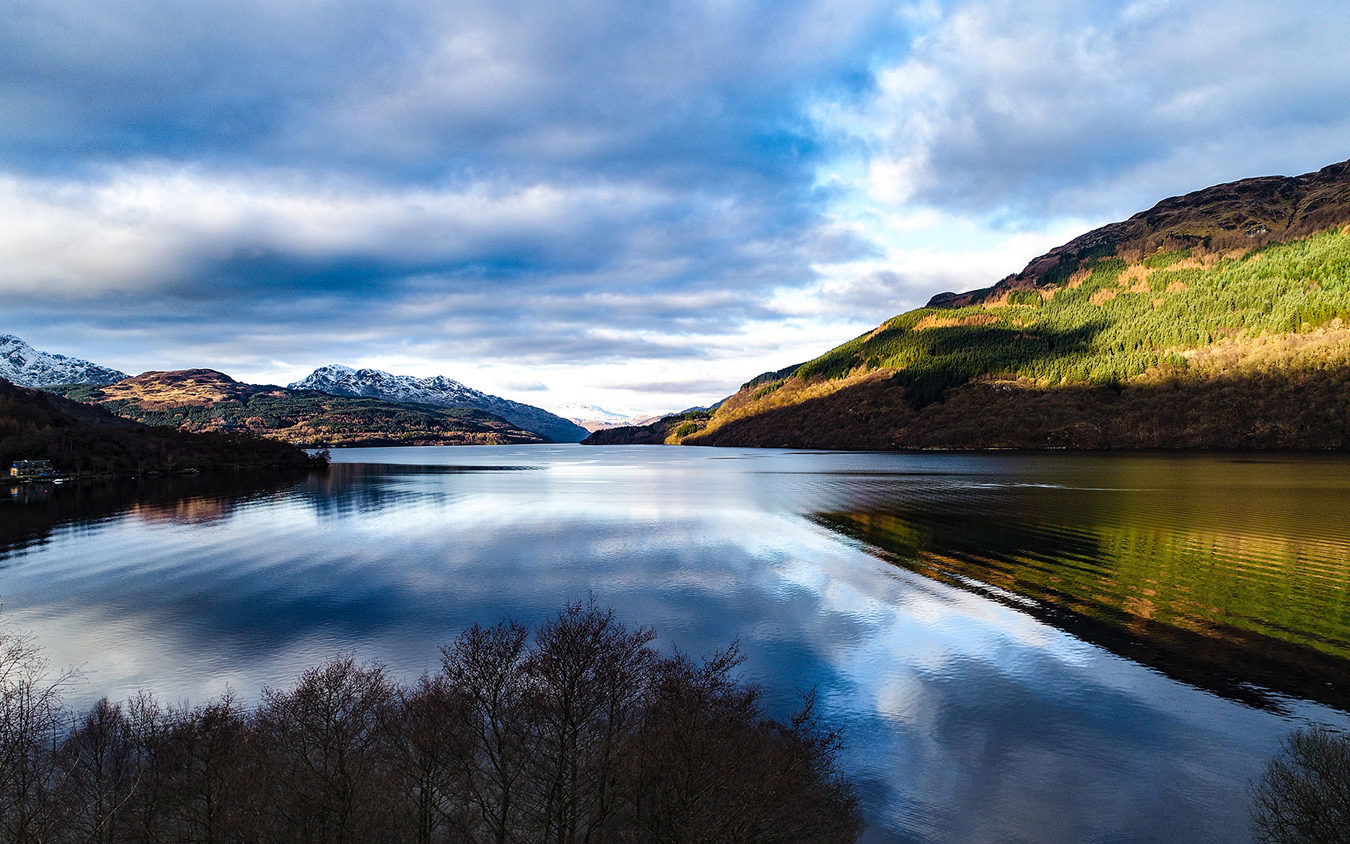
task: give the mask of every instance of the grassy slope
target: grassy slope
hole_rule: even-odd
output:
[[[243,384],[210,369],[146,373],[103,388],[80,386],[56,388],[74,400],[100,404],[120,416],[154,425],[171,426],[193,431],[209,431],[242,428],[273,439],[302,444],[347,445],[505,444],[542,441],[537,435],[519,429],[499,417],[480,410],[394,403],[376,399],[339,397],[316,392]]]
[[[1163,249],[1144,256],[1099,255],[1085,259],[1074,272],[1042,286],[993,288],[979,301],[956,307],[927,307],[908,312],[798,368],[790,377],[742,390],[722,407],[705,428],[682,440],[687,443],[843,447],[1205,447],[1344,448],[1350,440],[1350,228],[1344,226],[1250,250]]]

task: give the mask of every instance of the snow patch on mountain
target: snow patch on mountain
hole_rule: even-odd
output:
[[[333,364],[318,368],[306,378],[288,385],[289,389],[310,390],[341,396],[377,398],[388,401],[480,409],[500,416],[520,428],[537,433],[555,442],[576,442],[588,435],[585,429],[568,420],[537,407],[513,401],[479,391],[444,376],[421,378],[405,375],[394,375],[377,369],[357,369],[346,366]]]
[[[574,422],[590,431],[607,428],[640,424],[640,420],[648,417],[622,414],[608,410],[592,404],[574,403],[565,403],[549,408],[553,413]]]
[[[20,386],[38,388],[60,384],[92,384],[102,386],[114,383],[128,377],[125,373],[84,360],[63,355],[39,351],[18,337],[11,335],[0,335],[0,378]]]

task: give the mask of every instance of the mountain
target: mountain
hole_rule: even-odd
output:
[[[6,470],[13,460],[46,459],[61,473],[126,474],[256,468],[307,468],[319,465],[300,449],[284,443],[263,439],[245,432],[198,434],[163,428],[154,428],[113,415],[105,409],[81,404],[44,391],[25,388],[0,379],[0,465]]]
[[[1019,273],[1011,275],[991,287],[964,293],[941,293],[932,298],[927,307],[957,307],[993,300],[1008,293],[1060,285],[1087,263],[1112,255],[1136,261],[1156,253],[1195,249],[1205,254],[1223,254],[1226,250],[1246,254],[1267,245],[1297,239],[1345,223],[1350,214],[1350,160],[1296,177],[1270,176],[1227,183],[1165,200],[1125,221],[1095,229],[1033,260]]]
[[[1301,176],[1247,179],[1172,198],[1126,220],[1093,230],[1031,261],[1023,270],[979,291],[945,293],[806,363],[749,381],[706,420],[689,419],[674,428],[633,435],[633,440],[691,444],[847,448],[1251,448],[1335,449],[1350,448],[1350,161]]]
[[[654,421],[654,417],[635,417],[610,411],[595,405],[578,403],[567,403],[551,408],[553,413],[575,423],[590,432],[623,426],[630,426]]]
[[[125,378],[126,374],[85,360],[39,351],[18,337],[11,335],[0,335],[0,377],[15,385],[37,388],[60,384],[109,384]]]
[[[194,369],[168,372],[149,372],[101,387],[79,386],[56,388],[72,399],[100,405],[120,416],[153,425],[169,426],[191,431],[223,431],[246,430],[268,438],[306,445],[449,445],[541,442],[539,435],[520,429],[495,414],[470,408],[450,408],[330,395],[313,391],[244,384],[212,369]]]
[[[311,390],[338,396],[363,397],[403,403],[478,409],[502,417],[523,430],[533,432],[553,442],[578,442],[587,435],[586,430],[575,423],[537,407],[516,402],[478,391],[446,377],[419,378],[403,375],[395,375],[375,369],[356,369],[339,365],[327,365],[316,370],[303,380],[288,385],[291,390]]]

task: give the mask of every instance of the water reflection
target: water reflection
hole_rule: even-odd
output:
[[[8,485],[9,498],[0,498],[0,553],[46,542],[54,529],[93,524],[107,517],[130,512],[147,521],[187,522],[222,519],[238,506],[299,482],[306,473],[236,472],[213,476],[185,475],[148,478],[137,480],[102,480],[65,483],[39,482]]]
[[[745,669],[782,712],[813,686],[850,741],[846,764],[863,789],[872,836],[880,840],[1083,840],[1240,840],[1246,836],[1245,789],[1292,722],[1347,723],[1342,701],[1347,653],[1345,512],[1350,462],[1335,459],[1237,463],[1217,458],[821,454],[774,451],[536,447],[339,450],[332,472],[259,485],[122,490],[66,489],[32,507],[0,505],[0,590],[7,624],[32,630],[60,664],[85,665],[84,698],[150,688],[170,697],[200,698],[230,685],[248,697],[343,648],[383,660],[408,678],[436,662],[437,648],[470,623],[510,615],[532,624],[589,590],[629,619],[656,626],[663,644],[706,653],[738,637],[749,658]]]
[[[904,494],[879,496],[857,511],[817,513],[814,520],[865,545],[897,565],[1012,605],[1078,636],[1191,683],[1252,704],[1279,708],[1281,695],[1294,695],[1350,709],[1350,548],[1343,516],[1350,504],[1350,490],[1337,462],[1264,462],[1091,459],[1044,468],[1052,470],[1015,483],[985,483],[966,491],[958,508],[943,500]]]

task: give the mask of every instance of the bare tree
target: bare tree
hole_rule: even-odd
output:
[[[245,709],[231,690],[214,701],[172,714],[159,764],[168,769],[164,775],[164,795],[174,840],[213,844],[247,838],[245,832],[258,826],[257,811],[250,812],[246,807],[259,801],[251,754],[250,730]]]
[[[61,692],[74,678],[74,672],[53,672],[49,663],[28,637],[0,632],[0,838],[6,841],[23,842],[48,840],[61,823],[56,796],[62,781],[55,763],[55,752],[67,725]]]
[[[472,827],[457,831],[457,837],[475,841],[506,842],[524,840],[525,774],[532,760],[536,735],[529,708],[530,688],[526,667],[528,630],[515,622],[502,622],[488,629],[476,624],[461,634],[453,645],[443,649],[443,672],[448,682],[465,695],[464,717],[469,746],[462,763],[461,774],[465,792],[474,814]]]
[[[284,841],[344,842],[376,840],[391,824],[391,806],[381,793],[387,779],[390,754],[386,728],[398,697],[383,665],[357,663],[352,655],[343,655],[303,673],[296,688],[288,692],[266,688],[253,725],[269,812],[278,824],[271,832]]]
[[[121,814],[136,788],[140,772],[133,746],[131,726],[120,705],[103,698],[96,702],[76,725],[62,745],[59,755],[60,763],[66,774],[65,782],[70,804],[66,824],[68,832],[87,842],[110,842],[115,841]]]
[[[165,709],[152,694],[143,691],[126,702],[124,710],[131,762],[134,767],[134,780],[128,794],[127,804],[121,811],[120,825],[126,838],[148,842],[176,840],[179,836],[173,835],[171,824],[175,797],[173,778],[174,767],[170,755],[172,748],[170,738],[174,724],[174,713]]]
[[[657,656],[649,645],[655,634],[647,627],[630,632],[615,618],[612,610],[599,608],[593,595],[586,603],[571,603],[537,632],[536,647],[527,664],[532,683],[539,740],[534,762],[535,782],[535,833],[538,839],[568,844],[602,838],[617,801],[617,758],[620,748],[640,723],[648,685]]]
[[[463,772],[472,749],[468,726],[469,696],[456,688],[442,675],[422,675],[413,688],[400,690],[399,718],[394,724],[392,739],[399,753],[396,772],[400,799],[404,801],[410,840],[423,844],[438,840],[452,831],[462,832],[473,827],[473,817],[469,810],[469,797]]]
[[[769,718],[763,713],[760,690],[739,681],[732,672],[743,662],[736,644],[699,663],[680,652],[660,662],[648,710],[627,754],[628,818],[623,826],[625,840],[664,842],[717,841],[748,842],[830,842],[855,840],[862,830],[854,790],[833,768],[839,736],[820,732],[814,716],[814,695],[808,695],[804,707],[788,725]]]
[[[263,689],[260,705],[249,711],[230,693],[203,706],[164,708],[145,692],[122,705],[101,700],[71,724],[59,695],[70,675],[54,674],[28,639],[0,636],[0,842],[362,842],[366,840],[432,842],[768,842],[852,840],[860,831],[855,794],[834,767],[839,738],[817,723],[813,698],[786,724],[764,714],[760,692],[733,676],[742,659],[734,646],[703,661],[656,653],[650,628],[628,629],[593,599],[568,605],[535,634],[512,622],[470,628],[442,651],[442,670],[404,688],[392,682],[383,666],[343,655],[303,673],[291,690]]]
[[[1253,789],[1253,825],[1258,839],[1283,844],[1333,844],[1350,843],[1350,737],[1322,728],[1296,730],[1283,742],[1281,753],[1269,763],[1262,779]]]

